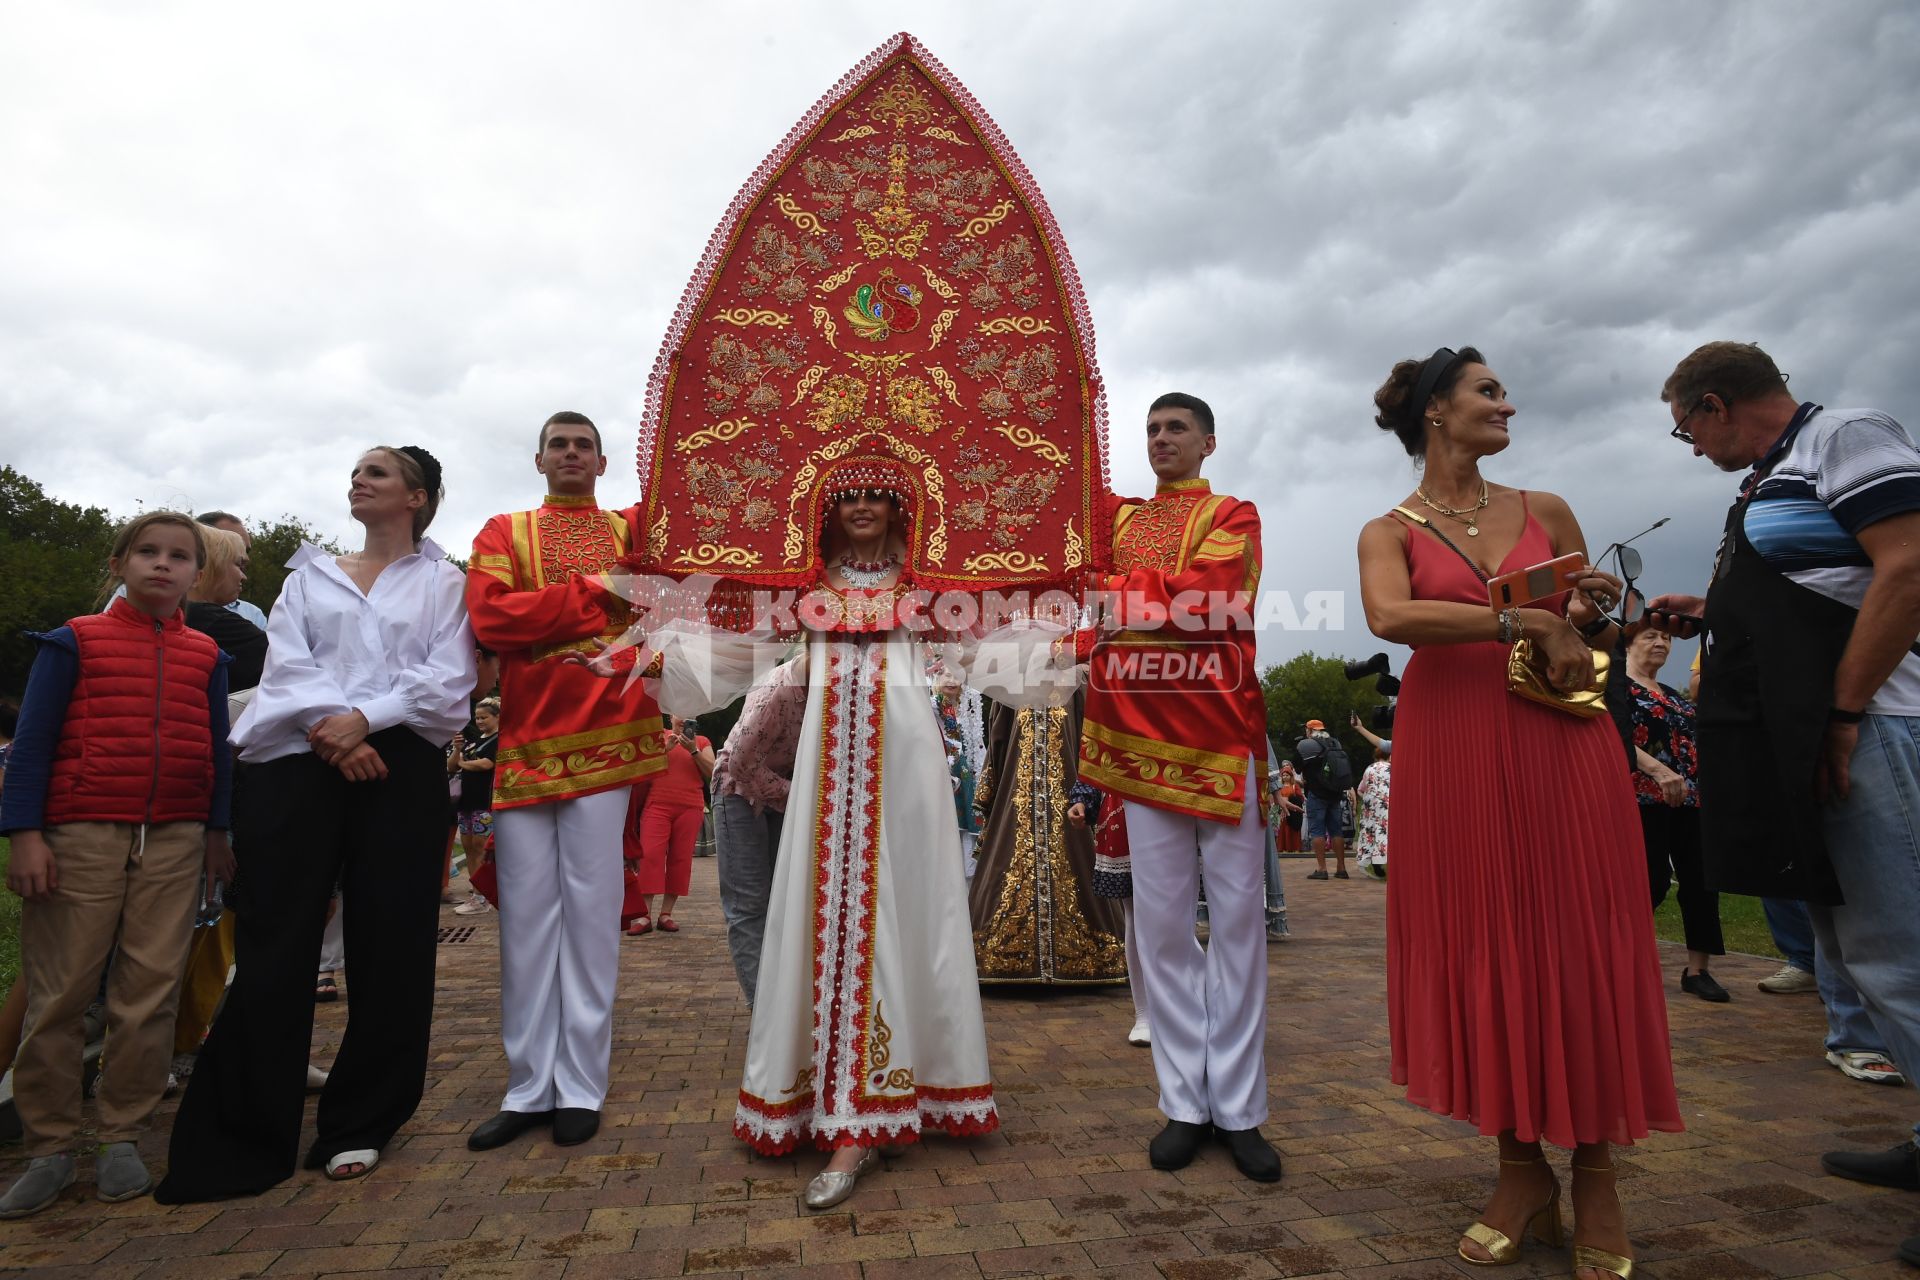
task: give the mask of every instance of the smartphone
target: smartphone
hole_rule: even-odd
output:
[[[1576,552],[1520,570],[1492,578],[1488,583],[1490,606],[1496,610],[1523,607],[1568,589],[1565,575],[1586,565],[1585,555]]]

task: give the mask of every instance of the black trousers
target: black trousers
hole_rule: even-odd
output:
[[[1642,823],[1653,907],[1658,908],[1675,882],[1687,949],[1709,955],[1725,955],[1716,891],[1706,886],[1698,808],[1642,804],[1639,808]]]
[[[390,772],[383,781],[352,782],[307,752],[252,766],[236,820],[237,889],[236,976],[192,1074],[171,1135],[168,1175],[154,1195],[161,1203],[183,1203],[260,1193],[292,1176],[297,1162],[314,1016],[313,986],[326,909],[337,880],[342,885],[345,944],[352,974],[346,1033],[318,1107],[316,1140],[307,1155],[310,1169],[345,1150],[382,1149],[413,1113],[424,1091],[434,996],[441,865],[447,795],[443,753],[403,726],[369,737]]]

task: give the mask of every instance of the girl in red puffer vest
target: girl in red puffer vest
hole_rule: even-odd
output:
[[[96,1191],[101,1200],[122,1201],[147,1193],[152,1184],[135,1146],[166,1086],[179,986],[197,908],[203,865],[212,878],[231,879],[232,863],[227,838],[230,782],[226,658],[205,634],[185,626],[181,604],[205,561],[204,543],[191,516],[157,510],[128,523],[117,536],[108,567],[127,590],[104,614],[84,616],[42,636],[24,697],[0,806],[0,830],[12,838],[7,885],[24,899],[20,932],[28,1005],[14,1084],[31,1163],[0,1200],[0,1218],[21,1217],[47,1207],[75,1177],[72,1149],[81,1121],[82,1014],[97,991],[110,951],[115,955],[105,999],[113,1061],[99,1083]]]

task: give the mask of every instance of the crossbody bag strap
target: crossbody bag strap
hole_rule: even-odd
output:
[[[1428,519],[1410,510],[1404,506],[1397,506],[1392,510],[1430,532],[1458,555],[1483,584],[1490,583],[1490,576],[1475,561]]]

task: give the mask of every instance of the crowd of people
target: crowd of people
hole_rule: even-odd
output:
[[[83,1014],[103,988],[109,1049],[98,1092],[96,1194],[184,1203],[265,1192],[300,1165],[305,1093],[320,1092],[305,1164],[336,1180],[367,1176],[416,1109],[427,1078],[438,910],[456,837],[476,892],[459,911],[499,910],[503,1098],[466,1144],[484,1152],[542,1128],[561,1146],[593,1138],[606,1100],[621,935],[669,932],[710,814],[730,957],[752,1016],[733,1132],[757,1153],[826,1152],[803,1202],[827,1209],[904,1144],[999,1127],[980,983],[1130,984],[1166,1123],[1145,1147],[1153,1168],[1178,1171],[1216,1141],[1249,1179],[1278,1181],[1282,1157],[1267,1137],[1267,943],[1289,936],[1278,854],[1310,851],[1315,881],[1386,873],[1391,1072],[1411,1101],[1496,1139],[1495,1190],[1457,1248],[1470,1264],[1514,1262],[1529,1231],[1558,1246],[1568,1205],[1578,1280],[1630,1275],[1634,1248],[1614,1182],[1613,1149],[1681,1126],[1650,907],[1676,887],[1687,942],[1681,989],[1720,1002],[1718,891],[1763,894],[1788,964],[1768,990],[1822,989],[1835,1065],[1864,1080],[1920,1070],[1920,858],[1920,449],[1884,414],[1797,402],[1758,347],[1712,342],[1683,359],[1661,390],[1677,436],[1724,470],[1746,472],[1707,596],[1640,594],[1636,559],[1608,572],[1563,498],[1497,483],[1482,470],[1512,439],[1508,389],[1472,347],[1397,363],[1375,396],[1377,419],[1421,466],[1414,492],[1360,532],[1361,591],[1373,633],[1411,648],[1392,729],[1363,769],[1318,719],[1280,756],[1270,738],[1246,610],[1224,612],[1205,637],[1234,661],[1167,690],[1132,660],[1195,593],[1250,604],[1262,576],[1259,512],[1201,478],[1217,444],[1212,408],[1180,392],[1153,401],[1144,429],[1155,494],[1114,503],[1101,613],[937,638],[890,624],[907,592],[913,485],[890,458],[854,452],[821,471],[812,501],[822,565],[811,620],[776,636],[651,613],[619,584],[642,532],[635,512],[601,508],[602,439],[583,414],[555,413],[537,435],[541,505],[488,520],[463,574],[426,534],[444,492],[439,461],[418,446],[366,450],[348,477],[358,551],[301,550],[268,618],[235,609],[247,567],[244,528],[153,511],[122,528],[108,568],[123,589],[104,611],[42,633],[0,799],[22,911],[24,1029],[14,1078],[30,1163],[0,1198],[0,1217],[44,1210],[76,1179]],[[331,920],[363,972],[331,1071],[312,1065],[310,977]],[[1832,1174],[1920,1191],[1920,1149],[1908,1141],[1883,1154],[1830,1153]],[[157,1186],[137,1148],[180,1052],[194,1056]],[[1700,701],[1659,680],[1674,637],[1704,633]],[[976,778],[957,721],[966,689],[994,702]],[[1009,683],[989,643],[1036,654],[1046,680]],[[745,695],[740,717],[717,752],[694,720]],[[1551,585],[1500,604],[1499,583],[1550,565]],[[1573,1151],[1567,1192],[1542,1143]]]

